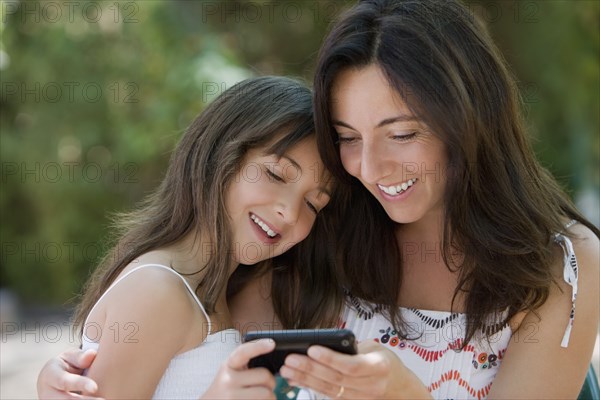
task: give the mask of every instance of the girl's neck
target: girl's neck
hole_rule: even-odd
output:
[[[164,265],[172,268],[183,276],[193,289],[197,286],[205,276],[207,269],[205,268],[208,264],[214,247],[205,235],[196,234],[192,231],[180,240],[174,243],[146,253],[137,259],[138,265],[155,263]],[[214,313],[211,313],[211,321],[214,325],[213,332],[232,327],[232,323],[226,299],[226,293],[224,290],[219,299],[216,301]],[[238,265],[233,259],[229,267],[229,274],[230,276]]]
[[[140,257],[139,262],[154,262],[159,261],[167,266],[173,267],[178,272],[184,275],[194,281],[200,281],[205,274],[205,268],[213,255],[214,247],[206,235],[194,232],[190,232],[184,237],[176,242],[149,252]],[[228,269],[230,277],[238,264],[232,259]]]

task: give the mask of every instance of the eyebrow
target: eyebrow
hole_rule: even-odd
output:
[[[417,122],[421,121],[421,120],[411,115],[400,115],[398,116],[384,119],[377,124],[376,128],[380,128],[386,125],[395,124],[393,123],[402,122],[417,121]],[[357,131],[354,127],[340,120],[332,120],[333,125],[337,125],[351,129]]]
[[[332,193],[325,187],[320,187],[317,189],[321,192],[319,193],[323,193],[327,195],[331,198],[332,197]]]
[[[285,154],[280,157],[285,158],[301,172],[299,173],[303,173],[302,170],[301,166],[293,159],[287,155],[285,155]],[[317,189],[321,192],[326,194],[331,198],[332,196],[331,192],[325,187],[320,187]]]
[[[302,173],[302,169],[301,167],[295,160],[284,154],[284,155],[281,156],[281,158],[285,158],[293,165]]]

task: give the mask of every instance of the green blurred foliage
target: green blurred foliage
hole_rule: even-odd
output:
[[[213,97],[244,77],[263,74],[299,75],[310,81],[319,44],[331,20],[353,1],[324,0],[251,2],[247,1],[11,1],[1,0],[0,31],[0,154],[2,165],[0,200],[0,286],[12,288],[25,302],[61,304],[78,293],[82,284],[106,247],[110,213],[130,209],[161,180],[170,152],[183,130]],[[469,3],[473,10],[483,16],[518,77],[537,150],[542,160],[572,192],[591,187],[598,191],[599,137],[599,3],[594,1],[482,1]]]
[[[472,3],[472,7],[487,21],[493,35],[517,75],[534,145],[540,159],[573,194],[589,185],[598,191],[600,178],[600,2],[580,0],[570,1],[523,1],[491,1]]]

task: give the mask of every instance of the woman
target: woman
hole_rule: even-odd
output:
[[[365,354],[349,357],[314,346],[308,356],[289,356],[281,373],[293,382],[332,397],[355,398],[576,397],[588,366],[598,324],[598,231],[577,212],[548,173],[539,166],[525,138],[514,82],[486,31],[460,2],[448,1],[379,1],[362,1],[335,23],[321,50],[315,80],[315,107],[319,149],[328,168],[347,183],[330,205],[345,222],[336,235],[340,283],[348,290],[348,306],[343,310],[341,324],[355,332]]]
[[[343,283],[350,293],[350,305],[343,314],[342,324],[356,333],[359,339],[375,339],[400,357],[389,359],[390,373],[377,375],[356,359],[320,349],[324,358],[289,357],[283,377],[333,397],[417,397],[456,398],[577,397],[588,367],[598,325],[598,230],[581,216],[555,182],[535,159],[524,132],[514,81],[487,32],[459,2],[430,0],[422,1],[375,0],[358,3],[334,25],[320,50],[315,78],[315,113],[320,152],[328,168],[347,183],[346,207],[336,207],[345,223],[338,240],[339,261],[345,271]]]

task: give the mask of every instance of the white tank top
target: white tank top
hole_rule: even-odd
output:
[[[152,399],[197,399],[206,391],[213,380],[220,366],[240,342],[240,333],[234,329],[227,329],[211,334],[211,320],[194,291],[183,277],[171,268],[158,264],[146,264],[137,267],[128,272],[114,282],[99,299],[91,310],[89,315],[109,291],[121,281],[131,274],[143,268],[161,268],[171,272],[181,278],[189,292],[207,319],[208,327],[208,334],[206,339],[197,347],[177,355],[172,358],[159,383],[153,395]],[[82,350],[92,349],[99,350],[99,343],[92,341],[84,334],[82,338]]]

